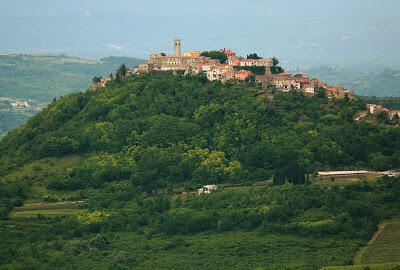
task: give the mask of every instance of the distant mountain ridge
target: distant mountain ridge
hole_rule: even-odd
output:
[[[12,107],[3,100],[0,100],[0,137],[8,131],[21,125],[34,113],[43,108],[56,97],[85,90],[90,86],[93,76],[106,76],[115,71],[120,64],[125,63],[130,68],[146,60],[129,57],[106,57],[99,60],[90,60],[59,55],[21,54],[19,55],[0,55],[0,98],[10,99],[20,101],[27,101],[31,106],[31,108],[16,107]],[[32,112],[32,106],[37,108]]]
[[[303,73],[308,76],[317,78],[321,81],[331,84],[338,84],[350,89],[354,88],[356,95],[368,96],[387,97],[391,96],[396,97],[400,97],[400,70],[391,70],[387,69],[379,72],[359,72],[351,71],[333,66],[322,66],[305,70],[300,70],[297,72]]]
[[[81,91],[90,86],[92,77],[96,75],[106,76],[115,71],[120,64],[124,63],[128,66],[134,66],[146,60],[128,57],[108,57],[97,60],[89,60],[61,55],[0,55],[0,96],[4,97],[26,99],[32,99],[45,102],[50,102],[56,97],[74,92]]]

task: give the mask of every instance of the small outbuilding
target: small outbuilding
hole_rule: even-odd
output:
[[[211,190],[217,190],[217,185],[206,185],[202,187],[197,190],[198,195],[199,194],[206,193],[211,193]]]

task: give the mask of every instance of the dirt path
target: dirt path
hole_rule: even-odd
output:
[[[358,252],[356,254],[353,260],[354,264],[354,265],[358,265],[362,263],[362,258],[364,254],[370,245],[371,245],[376,241],[378,237],[381,233],[387,224],[391,224],[390,223],[384,222],[382,223],[380,223],[377,230],[369,241],[367,245],[360,248]]]
[[[388,223],[383,223],[379,224],[379,225],[378,229],[373,236],[369,241],[370,245],[371,244],[375,242],[377,238],[383,230],[387,224],[390,224]]]
[[[367,112],[363,112],[365,113],[361,113],[358,117],[357,115],[354,119],[356,121],[360,121],[360,118],[365,117],[367,114]]]

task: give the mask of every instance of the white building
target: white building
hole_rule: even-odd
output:
[[[198,195],[199,194],[206,193],[208,194],[211,193],[211,190],[217,190],[217,185],[206,185],[202,187],[197,190]]]
[[[306,84],[308,85],[304,85],[304,89],[305,93],[314,93],[314,86],[310,84]]]
[[[263,66],[268,67],[272,66],[272,59],[244,59],[240,61],[240,66]]]

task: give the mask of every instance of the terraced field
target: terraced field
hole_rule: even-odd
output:
[[[369,245],[363,255],[361,259],[361,263],[366,264],[370,264],[396,262],[400,261],[400,219],[388,221],[385,227],[376,240],[376,241]]]
[[[365,270],[369,269],[372,270],[400,270],[400,219],[393,219],[384,222],[380,232],[372,238],[368,245],[360,249],[354,260],[355,265],[350,266],[346,266],[324,267],[325,270],[356,270],[360,269]]]

